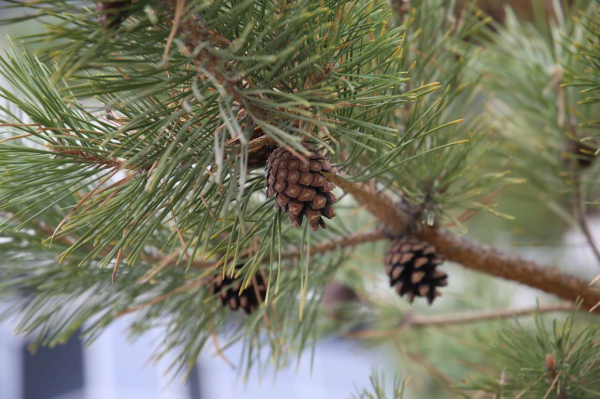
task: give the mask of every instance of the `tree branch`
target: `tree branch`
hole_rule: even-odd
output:
[[[362,244],[386,239],[386,236],[383,231],[379,230],[373,232],[356,234],[349,236],[340,238],[319,244],[310,247],[310,254],[326,253],[339,248],[343,248],[355,246]],[[300,257],[301,253],[300,249],[295,249],[293,250],[282,253],[282,259],[290,259]]]
[[[440,226],[424,226],[414,234],[418,237],[435,246],[439,254],[449,260],[460,264],[470,269],[524,284],[572,301],[582,298],[584,307],[590,309],[600,302],[600,292],[591,290],[586,280],[564,273],[554,268],[545,267],[537,263],[518,256],[507,254],[499,250],[483,245],[464,237],[457,236]],[[375,193],[360,185],[349,181],[338,175],[329,174],[328,178],[346,192],[353,195],[356,201],[363,206],[383,223],[390,232],[407,231],[410,227],[410,216],[394,205],[391,199],[382,193]]]
[[[374,232],[351,235],[347,237],[343,237],[311,247],[311,254],[329,252],[338,248],[342,248],[359,245],[365,243],[378,241],[386,238],[386,235],[380,230]],[[197,288],[209,281],[203,275],[193,279],[174,290],[160,296],[139,304],[135,305],[120,312],[118,316],[128,314],[149,306],[157,304],[169,298],[178,293],[191,289]],[[162,261],[156,269],[151,269],[140,281],[144,282],[163,268],[167,266],[172,266],[176,264],[178,257],[175,255],[165,259],[153,259],[156,261]],[[192,266],[198,268],[206,268],[215,267],[217,263],[208,261],[193,261]],[[282,259],[292,259],[300,256],[301,253],[299,249],[282,253]]]
[[[546,267],[518,256],[507,254],[499,250],[478,243],[463,237],[458,237],[442,227],[428,227],[421,230],[416,236],[434,245],[440,254],[449,260],[474,270],[521,283],[572,301],[582,298],[584,307],[590,309],[600,301],[600,293],[590,289],[586,280],[564,273],[554,268]]]
[[[327,253],[339,248],[344,248],[351,247],[371,242],[379,241],[387,238],[385,234],[381,229],[376,231],[367,233],[358,233],[353,235],[342,237],[315,245],[310,247],[310,253],[312,254]],[[298,247],[284,252],[280,255],[282,259],[290,259],[299,258],[301,255],[301,251]],[[218,263],[204,260],[196,260],[192,262],[192,267],[197,268],[208,268],[215,267]],[[176,257],[171,257],[166,264],[166,266],[173,266],[177,264],[178,258]],[[154,261],[161,262],[160,257],[152,260]]]
[[[405,323],[411,327],[427,327],[468,324],[487,321],[492,321],[529,316],[538,313],[547,313],[568,312],[572,311],[574,307],[573,303],[562,303],[559,304],[531,307],[519,309],[495,310],[488,310],[464,313],[452,315],[430,316],[410,316]]]
[[[399,236],[405,234],[411,226],[411,221],[412,217],[406,213],[398,209],[396,204],[389,197],[382,193],[377,194],[365,186],[351,182],[336,174],[330,173],[324,173],[329,180],[348,194],[352,195],[359,204],[385,224],[386,231],[395,236]]]
[[[529,316],[535,314],[565,312],[571,312],[574,308],[574,303],[563,303],[551,305],[530,307],[519,309],[474,311],[448,315],[422,316],[416,316],[410,313],[403,317],[398,327],[388,330],[366,330],[347,333],[346,336],[358,338],[380,338],[392,336],[404,329],[411,328],[417,328],[440,327],[462,325],[490,321],[495,321]]]

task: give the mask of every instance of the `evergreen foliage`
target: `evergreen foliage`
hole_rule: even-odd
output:
[[[357,391],[357,393],[350,398],[355,399],[402,399],[404,396],[404,384],[396,377],[394,378],[393,387],[391,390],[391,396],[388,395],[389,391],[387,388],[386,383],[385,373],[374,371],[370,377],[371,386],[369,390],[367,387]]]
[[[545,398],[549,397],[564,398],[597,398],[600,394],[600,368],[598,364],[600,357],[600,347],[597,343],[600,335],[597,325],[578,329],[575,324],[576,314],[572,313],[564,322],[560,323],[555,320],[549,324],[539,315],[535,317],[535,330],[531,331],[517,323],[516,327],[506,328],[499,332],[498,337],[492,346],[493,356],[499,361],[494,365],[496,374],[483,379],[477,383],[473,384],[472,388],[510,397]]]
[[[600,88],[600,64],[598,60],[600,53],[600,1],[596,0],[595,5],[591,6],[587,11],[581,10],[576,20],[578,24],[582,27],[583,32],[582,37],[572,41],[574,57],[576,61],[572,67],[566,69],[569,73],[567,80],[568,84],[582,88],[582,94],[585,98],[580,101],[580,104],[587,105],[591,105],[600,101],[600,97],[595,94]],[[598,120],[589,121],[589,125],[598,128]]]
[[[504,145],[496,147],[500,167],[510,168],[519,176],[525,178],[537,201],[541,201],[559,217],[571,223],[577,223],[569,212],[576,194],[586,199],[598,193],[597,172],[586,167],[596,150],[596,143],[586,141],[584,145],[582,140],[590,136],[593,131],[583,125],[594,117],[594,107],[576,107],[584,97],[576,88],[563,86],[563,72],[574,64],[574,58],[564,45],[563,38],[578,40],[583,37],[583,28],[573,21],[568,9],[563,10],[558,8],[556,21],[548,22],[541,18],[535,25],[521,22],[514,13],[508,11],[504,26],[496,25],[486,33],[491,41],[481,54],[480,63],[489,72],[483,82],[493,97],[489,104],[494,120],[494,129]],[[592,11],[584,2],[578,2],[582,12]]]
[[[43,23],[46,31],[21,36],[0,59],[0,75],[8,84],[0,88],[0,95],[9,105],[0,108],[0,303],[5,305],[0,318],[16,320],[16,331],[33,337],[32,348],[62,344],[77,332],[90,344],[115,318],[131,316],[131,339],[155,328],[164,332],[152,358],[160,359],[173,351],[172,375],[191,369],[206,346],[224,358],[233,344],[243,344],[239,372],[247,379],[251,370],[281,369],[323,337],[339,333],[371,343],[389,343],[423,373],[419,394],[466,396],[472,389],[499,394],[564,395],[585,398],[600,394],[597,319],[569,316],[562,327],[555,319],[551,331],[538,316],[535,325],[502,331],[496,349],[504,360],[491,366],[483,349],[496,330],[498,318],[482,316],[484,328],[461,327],[460,334],[426,333],[420,329],[456,323],[456,319],[419,319],[391,289],[383,265],[386,246],[371,242],[389,238],[384,209],[374,212],[363,202],[384,197],[410,217],[409,233],[447,225],[465,234],[465,223],[481,210],[512,221],[494,202],[500,193],[516,184],[563,219],[586,232],[585,204],[597,198],[597,91],[600,87],[599,48],[600,1],[576,1],[572,8],[555,3],[556,17],[529,24],[509,12],[504,25],[494,22],[473,5],[459,8],[454,0],[412,0],[409,7],[391,7],[383,0],[150,0],[104,2],[98,7],[82,1],[46,0],[30,2],[12,0],[3,8],[20,12],[4,23]],[[265,160],[279,145],[299,157],[309,154],[307,143],[330,160],[334,171],[326,177],[344,182],[335,192],[337,217],[315,232],[307,222],[297,229],[265,194]],[[241,281],[240,291],[252,289],[257,277],[268,286],[263,302],[247,316],[224,307],[210,285],[216,278]],[[476,307],[459,298],[439,306],[441,312],[478,310],[495,295],[490,278],[465,276],[451,266],[451,272],[472,283]],[[493,372],[462,387],[449,382],[464,378],[465,364],[438,370],[417,352],[436,358],[447,357],[493,368]],[[394,380],[391,397],[383,375],[372,375],[372,389],[358,390],[356,398],[402,398],[413,390],[410,380]],[[334,304],[345,311],[338,320],[321,300],[328,284],[334,279],[345,281],[353,299]],[[498,383],[499,369],[506,369],[506,378]],[[461,248],[440,248],[453,254]],[[544,274],[530,279],[544,283]]]

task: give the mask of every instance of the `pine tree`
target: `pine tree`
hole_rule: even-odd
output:
[[[597,168],[600,71],[600,0],[533,3],[534,21],[522,20],[508,8],[502,22],[495,21],[473,4],[451,0],[234,0],[100,1],[96,4],[68,1],[44,0],[34,2],[8,1],[6,23],[44,22],[44,31],[21,36],[0,59],[0,74],[6,82],[0,94],[10,105],[0,108],[0,301],[6,305],[1,317],[17,320],[17,333],[32,336],[32,348],[62,344],[77,332],[90,344],[110,323],[126,314],[135,316],[130,333],[135,338],[154,328],[163,329],[164,339],[153,357],[175,353],[172,374],[192,369],[201,351],[223,352],[236,341],[244,344],[242,371],[280,369],[330,333],[369,342],[394,344],[399,356],[417,367],[422,384],[395,381],[391,397],[454,397],[487,392],[498,397],[583,398],[600,396],[598,318],[583,314],[600,303],[600,293],[571,261],[566,272],[524,256],[515,248],[494,248],[481,243],[494,240],[491,231],[530,230],[547,242],[557,241],[556,229],[571,227],[583,233],[600,264],[600,256],[587,215],[599,199]],[[494,311],[515,289],[505,279],[548,293],[537,307]],[[384,398],[388,390],[384,378],[374,375],[372,389],[359,390],[358,397]],[[495,333],[501,320],[535,315],[536,323]],[[548,330],[541,313],[568,313]],[[466,364],[477,364],[485,371],[472,379]],[[491,355],[486,344],[497,334],[496,347]],[[398,293],[416,301],[412,308]],[[441,327],[461,334],[439,334]],[[342,283],[343,290],[325,292]]]

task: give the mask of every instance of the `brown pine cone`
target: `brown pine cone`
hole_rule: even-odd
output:
[[[390,278],[390,285],[393,286],[400,296],[407,295],[408,301],[412,303],[415,296],[427,298],[430,305],[432,304],[436,297],[441,295],[436,288],[448,285],[446,273],[436,270],[438,266],[444,262],[443,258],[437,254],[434,246],[429,244],[414,237],[407,236],[393,241],[392,244],[385,257],[386,272]]]
[[[335,211],[332,206],[336,201],[336,197],[330,192],[336,187],[320,171],[330,172],[332,169],[327,159],[310,149],[310,154],[304,156],[304,161],[283,147],[279,147],[269,156],[265,169],[265,184],[268,199],[276,195],[275,205],[276,209],[282,209],[287,212],[288,218],[295,227],[300,227],[305,215],[312,230],[316,231],[320,227],[327,228],[321,216],[331,219],[335,216]]]
[[[218,296],[223,306],[228,306],[230,309],[235,311],[242,308],[246,314],[250,314],[260,306],[264,301],[266,297],[267,286],[261,273],[257,271],[250,285],[240,293],[243,278],[233,279],[229,277],[224,277],[220,274],[214,277],[210,285],[210,289],[213,294]]]
[[[96,2],[98,17],[98,21],[101,26],[112,28],[119,26],[127,17],[129,13],[128,9],[131,4],[131,0],[105,0]]]

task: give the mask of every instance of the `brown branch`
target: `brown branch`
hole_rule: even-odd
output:
[[[415,235],[435,246],[438,252],[448,260],[461,264],[470,269],[524,284],[572,301],[582,298],[584,307],[590,309],[600,301],[600,292],[591,290],[586,280],[564,273],[556,269],[543,266],[537,263],[518,256],[507,254],[501,251],[478,243],[467,238],[457,236],[444,228],[439,226],[427,226],[420,229]],[[339,176],[329,175],[330,180],[353,196],[358,203],[362,205],[382,222],[390,232],[407,231],[410,226],[410,216],[394,205],[391,199],[382,193],[375,193],[358,184],[350,182]]]
[[[545,267],[537,263],[518,256],[507,254],[501,251],[478,243],[463,237],[458,237],[447,230],[439,227],[429,227],[421,230],[416,236],[434,245],[442,256],[451,261],[461,264],[466,267],[474,270],[521,283],[555,295],[568,300],[575,301],[579,298],[583,298],[583,306],[589,309],[600,301],[600,293],[589,288],[586,280],[562,272],[554,268]]]
[[[310,251],[311,254],[317,254],[330,252],[337,249],[351,247],[371,242],[379,241],[387,238],[384,232],[380,230],[367,233],[360,233],[331,240],[317,245],[311,246]],[[195,268],[207,268],[216,267],[218,263],[204,260],[196,260],[192,262],[191,266]],[[292,259],[301,257],[301,252],[299,248],[295,248],[284,252],[280,255],[282,259]],[[166,266],[173,266],[177,264],[179,259],[172,257],[166,262]],[[164,259],[157,258],[153,260],[159,262],[165,262]]]
[[[518,309],[475,311],[449,315],[419,316],[408,314],[402,319],[399,326],[395,328],[387,330],[365,330],[347,333],[347,336],[362,338],[379,338],[392,336],[405,329],[416,328],[444,327],[470,324],[491,321],[496,321],[530,316],[536,314],[564,312],[571,312],[574,308],[573,303],[563,303],[558,304]]]
[[[330,252],[336,249],[356,246],[362,244],[386,239],[386,235],[380,230],[374,232],[357,234],[332,240],[324,243],[311,246],[310,251],[311,254],[324,253]],[[282,259],[291,259],[300,257],[301,253],[300,249],[296,249],[282,253]]]
[[[157,304],[177,294],[185,291],[191,289],[197,288],[201,286],[205,283],[205,276],[198,276],[177,288],[160,296],[154,298],[136,305],[130,307],[123,310],[115,316],[118,317],[135,312],[149,306]]]
[[[168,56],[173,42],[180,25],[182,16],[183,16],[184,10],[185,0],[176,0],[175,9],[175,13],[171,29],[165,48],[163,55],[163,64],[166,66],[168,60]]]
[[[378,194],[363,186],[349,181],[338,175],[330,173],[324,173],[329,180],[348,194],[352,195],[359,204],[376,217],[383,222],[387,231],[392,235],[399,236],[406,233],[411,226],[411,217],[406,213],[399,210],[394,202],[389,197],[382,193]]]
[[[413,316],[408,319],[406,324],[414,328],[425,327],[470,324],[480,322],[501,320],[529,316],[534,314],[543,313],[571,312],[574,308],[573,303],[563,303],[550,305],[518,309],[498,310],[488,310],[451,315],[431,316]]]
[[[150,169],[149,165],[145,166],[129,165],[125,161],[114,158],[103,158],[89,153],[83,150],[68,150],[55,147],[51,145],[47,145],[48,149],[56,153],[55,158],[74,159],[78,158],[81,160],[94,164],[96,168],[112,169],[119,170],[124,169],[136,171],[146,171]]]

